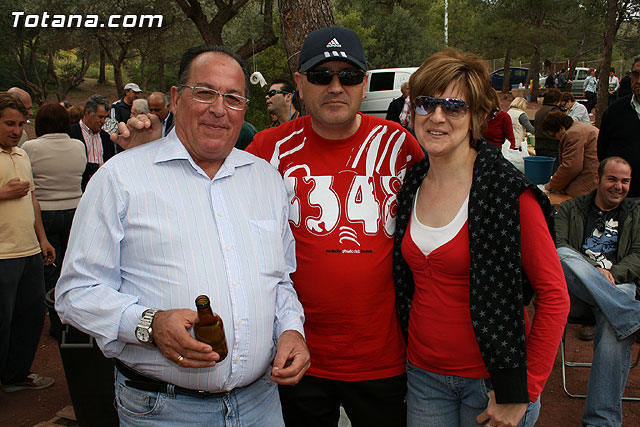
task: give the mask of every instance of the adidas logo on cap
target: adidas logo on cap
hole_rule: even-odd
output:
[[[325,46],[328,48],[338,48],[342,47],[341,45],[336,38],[334,38]]]

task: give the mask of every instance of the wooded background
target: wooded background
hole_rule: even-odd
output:
[[[180,56],[186,48],[203,43],[224,44],[246,58],[252,71],[260,71],[268,82],[281,77],[290,77],[297,64],[297,54],[306,35],[314,29],[335,23],[352,29],[360,35],[364,45],[370,69],[390,67],[419,66],[427,56],[445,47],[444,27],[445,1],[440,0],[76,0],[5,0],[0,22],[0,39],[4,41],[0,54],[0,89],[19,85],[31,93],[36,107],[46,101],[62,100],[86,78],[97,78],[100,83],[113,86],[111,100],[119,99],[124,84],[130,81],[137,82],[146,93],[157,90],[167,93],[176,81]],[[630,66],[633,57],[640,54],[640,0],[448,0],[448,46],[475,53],[506,68],[524,63],[530,64],[530,75],[546,74],[545,63],[569,60],[578,65],[583,61],[599,65],[599,78],[606,80],[611,62],[624,65],[616,71],[621,78]],[[26,14],[97,14],[104,23],[111,14],[130,15],[163,14],[162,28],[24,28],[24,17],[17,29],[13,27],[13,11],[22,11]],[[246,119],[261,129],[270,122],[263,101],[268,87],[251,86],[249,96],[251,100]],[[607,101],[606,85],[601,85],[598,111],[604,111]]]

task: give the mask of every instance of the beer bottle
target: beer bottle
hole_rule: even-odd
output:
[[[200,295],[195,300],[198,316],[193,327],[196,339],[212,346],[213,350],[220,355],[220,359],[218,363],[225,359],[228,353],[227,345],[224,331],[223,322],[219,315],[213,312],[210,306],[210,301],[207,295]]]

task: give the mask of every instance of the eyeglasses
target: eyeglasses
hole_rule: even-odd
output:
[[[276,95],[277,94],[288,94],[292,92],[274,89],[272,89],[268,91],[266,95],[268,97],[272,97]]]
[[[332,81],[334,75],[337,75],[341,84],[345,86],[351,86],[360,84],[364,79],[366,73],[361,70],[342,70],[338,71],[324,70],[313,70],[303,73],[303,74],[307,76],[307,80],[314,85],[329,85]]]
[[[190,88],[192,91],[192,96],[194,100],[202,103],[213,104],[219,97],[223,97],[223,104],[228,108],[235,110],[244,110],[247,106],[249,102],[248,98],[239,95],[231,94],[223,94],[213,89],[203,87],[184,85],[180,85],[181,88],[186,87]]]
[[[437,98],[429,96],[419,96],[415,98],[415,111],[417,115],[425,116],[433,113],[439,105],[441,107],[444,113],[444,114],[453,119],[458,119],[463,117],[467,114],[468,106],[464,100],[455,98]]]

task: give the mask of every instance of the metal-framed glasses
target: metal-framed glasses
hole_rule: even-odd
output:
[[[444,114],[450,118],[455,119],[459,119],[465,116],[468,110],[468,105],[464,100],[455,98],[439,98],[428,96],[419,96],[415,98],[414,106],[416,114],[423,116],[432,114],[438,106],[440,106]]]
[[[212,104],[220,97],[222,97],[224,106],[234,110],[244,110],[247,106],[249,102],[249,99],[243,96],[234,94],[224,94],[210,88],[196,86],[180,85],[181,89],[185,87],[192,89],[192,96],[194,100],[203,103]]]
[[[277,94],[283,94],[283,95],[291,93],[287,91],[275,89],[272,89],[267,92],[267,97],[272,97],[276,95]]]
[[[361,70],[342,70],[338,71],[326,70],[312,70],[303,73],[309,82],[315,85],[329,85],[332,81],[334,75],[337,75],[341,84],[345,86],[351,86],[360,84],[364,79],[366,73]]]

